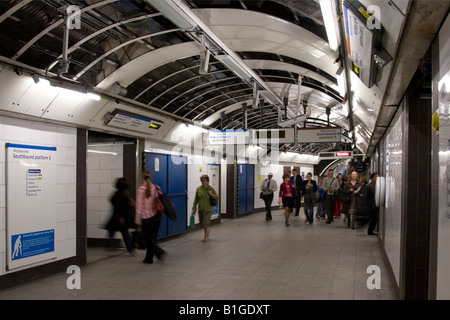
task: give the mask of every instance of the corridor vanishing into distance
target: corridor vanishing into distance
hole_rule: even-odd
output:
[[[203,243],[203,230],[196,230],[160,243],[161,247],[168,252],[163,262],[157,261],[151,265],[141,263],[146,253],[140,250],[132,257],[123,249],[88,248],[87,264],[81,267],[81,289],[67,289],[67,281],[71,274],[62,273],[0,291],[0,300],[16,299],[74,299],[93,300],[97,299],[206,300],[370,300],[396,300],[391,284],[391,279],[376,236],[367,236],[367,224],[352,230],[343,223],[342,217],[329,224],[322,220],[315,220],[313,225],[306,225],[303,212],[299,217],[291,216],[289,228],[284,225],[283,210],[275,210],[273,214],[273,220],[266,222],[264,211],[232,220],[223,220],[221,224],[213,225],[209,242]],[[368,289],[367,282],[372,273],[367,273],[367,268],[373,265],[380,267],[380,289]]]

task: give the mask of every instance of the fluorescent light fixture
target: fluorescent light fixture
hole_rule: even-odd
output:
[[[96,150],[92,150],[88,149],[88,151],[87,149],[88,153],[102,154],[109,155],[117,156],[117,153],[116,152],[100,151]]]
[[[283,122],[278,123],[279,126],[284,127],[293,127],[293,126],[303,122],[307,120],[307,119],[306,115],[302,115],[295,117]]]
[[[203,128],[202,128],[201,124],[196,123],[193,125],[186,124],[188,128],[189,131],[193,130],[199,132],[206,133],[210,132],[207,129]]]
[[[97,101],[100,101],[101,99],[101,98],[98,94],[92,93],[87,93],[86,96],[87,97],[90,99]]]
[[[48,79],[42,78],[37,75],[33,75],[33,80],[37,85],[45,90],[60,90],[58,91],[52,91],[52,93],[56,93],[63,89],[67,94],[71,94],[75,97],[86,98],[86,97],[93,100],[100,101],[101,100],[101,96],[95,93],[91,92],[91,87],[76,83],[56,78],[50,78]]]
[[[333,8],[332,1],[330,0],[320,0],[320,5],[325,26],[329,44],[330,48],[335,52],[338,48],[337,29],[335,23],[336,20],[333,13]]]
[[[192,29],[198,25],[191,19],[178,7],[176,3],[171,0],[146,0],[146,2],[159,11],[163,15],[171,21],[177,26],[182,29]]]
[[[233,58],[228,55],[216,55],[215,58],[222,62],[224,65],[232,71],[238,76],[245,81],[249,81],[252,77],[251,74],[241,67]]]

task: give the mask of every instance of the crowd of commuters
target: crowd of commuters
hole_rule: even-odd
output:
[[[359,218],[363,225],[369,221],[368,235],[376,235],[374,231],[378,218],[378,209],[375,203],[375,185],[378,173],[371,173],[368,183],[364,174],[358,173],[349,163],[342,174],[334,175],[334,169],[328,169],[327,176],[318,178],[318,183],[312,179],[312,173],[308,172],[305,179],[298,175],[296,169],[292,169],[292,175],[285,173],[278,192],[279,197],[278,204],[283,205],[284,211],[285,225],[290,227],[289,218],[295,209],[295,216],[299,216],[302,198],[306,224],[313,224],[314,217],[318,220],[326,220],[327,225],[344,216],[342,220],[350,229],[355,229],[355,223]],[[273,174],[269,173],[267,178],[260,184],[261,196],[265,203],[266,211],[266,221],[272,220],[271,208],[275,193],[279,187],[273,178]],[[316,212],[314,216],[314,208],[316,208]]]
[[[275,193],[278,189],[278,204],[283,205],[285,222],[286,227],[290,226],[289,219],[291,214],[299,216],[302,199],[304,204],[305,223],[313,225],[315,216],[317,220],[326,219],[327,224],[344,215],[343,222],[355,230],[355,222],[358,216],[363,216],[369,221],[368,234],[375,235],[374,231],[377,221],[378,209],[375,203],[375,185],[378,174],[372,173],[368,184],[364,175],[360,174],[349,165],[342,174],[334,175],[334,170],[330,169],[326,177],[319,177],[318,183],[312,179],[312,173],[308,172],[305,179],[297,173],[297,169],[292,169],[292,175],[285,173],[280,188],[270,172],[260,186],[260,198],[264,200],[266,209],[266,221],[272,220],[271,208]],[[137,233],[141,233],[147,250],[143,263],[153,264],[154,256],[161,261],[166,252],[157,245],[157,236],[164,208],[160,200],[161,191],[157,185],[152,183],[152,174],[146,170],[142,175],[141,185],[137,189],[136,201],[129,195],[129,181],[126,177],[118,179],[116,183],[116,191],[111,199],[113,210],[111,217],[105,227],[109,232],[109,236],[112,242],[114,235],[118,230],[121,234],[128,252],[133,255],[135,251],[134,239],[129,233],[128,228],[137,228]],[[203,241],[207,243],[210,233],[210,223],[212,211],[219,197],[216,191],[209,184],[209,178],[206,174],[200,177],[201,185],[196,190],[192,211],[192,217],[198,212],[200,224],[204,229],[204,236]],[[316,214],[313,213],[317,204]]]

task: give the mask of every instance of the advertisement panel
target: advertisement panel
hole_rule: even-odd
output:
[[[6,143],[6,213],[7,255],[6,265],[8,270],[51,259],[56,257],[55,247],[56,205],[55,195],[56,191],[56,147],[25,145]]]

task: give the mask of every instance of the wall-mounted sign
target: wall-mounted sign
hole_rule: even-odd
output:
[[[220,145],[237,144],[241,145],[242,144],[248,144],[249,142],[250,134],[249,130],[209,130],[209,145]]]
[[[338,159],[342,159],[353,158],[353,152],[351,151],[339,151],[335,152],[323,152],[319,153],[319,160],[325,160]]]
[[[56,206],[56,153],[57,149],[53,147],[25,145],[6,143],[6,212],[7,254],[6,265],[8,270],[51,259],[56,257],[55,246]]]
[[[304,128],[298,129],[298,142],[301,143],[323,142],[327,143],[334,142],[341,142],[341,127],[329,127],[327,128],[318,128],[320,129],[312,128]]]
[[[104,123],[109,126],[125,129],[146,133],[151,134],[155,134],[161,127],[164,123],[161,121],[150,118],[119,109],[115,109],[112,113],[107,113],[104,119]]]

